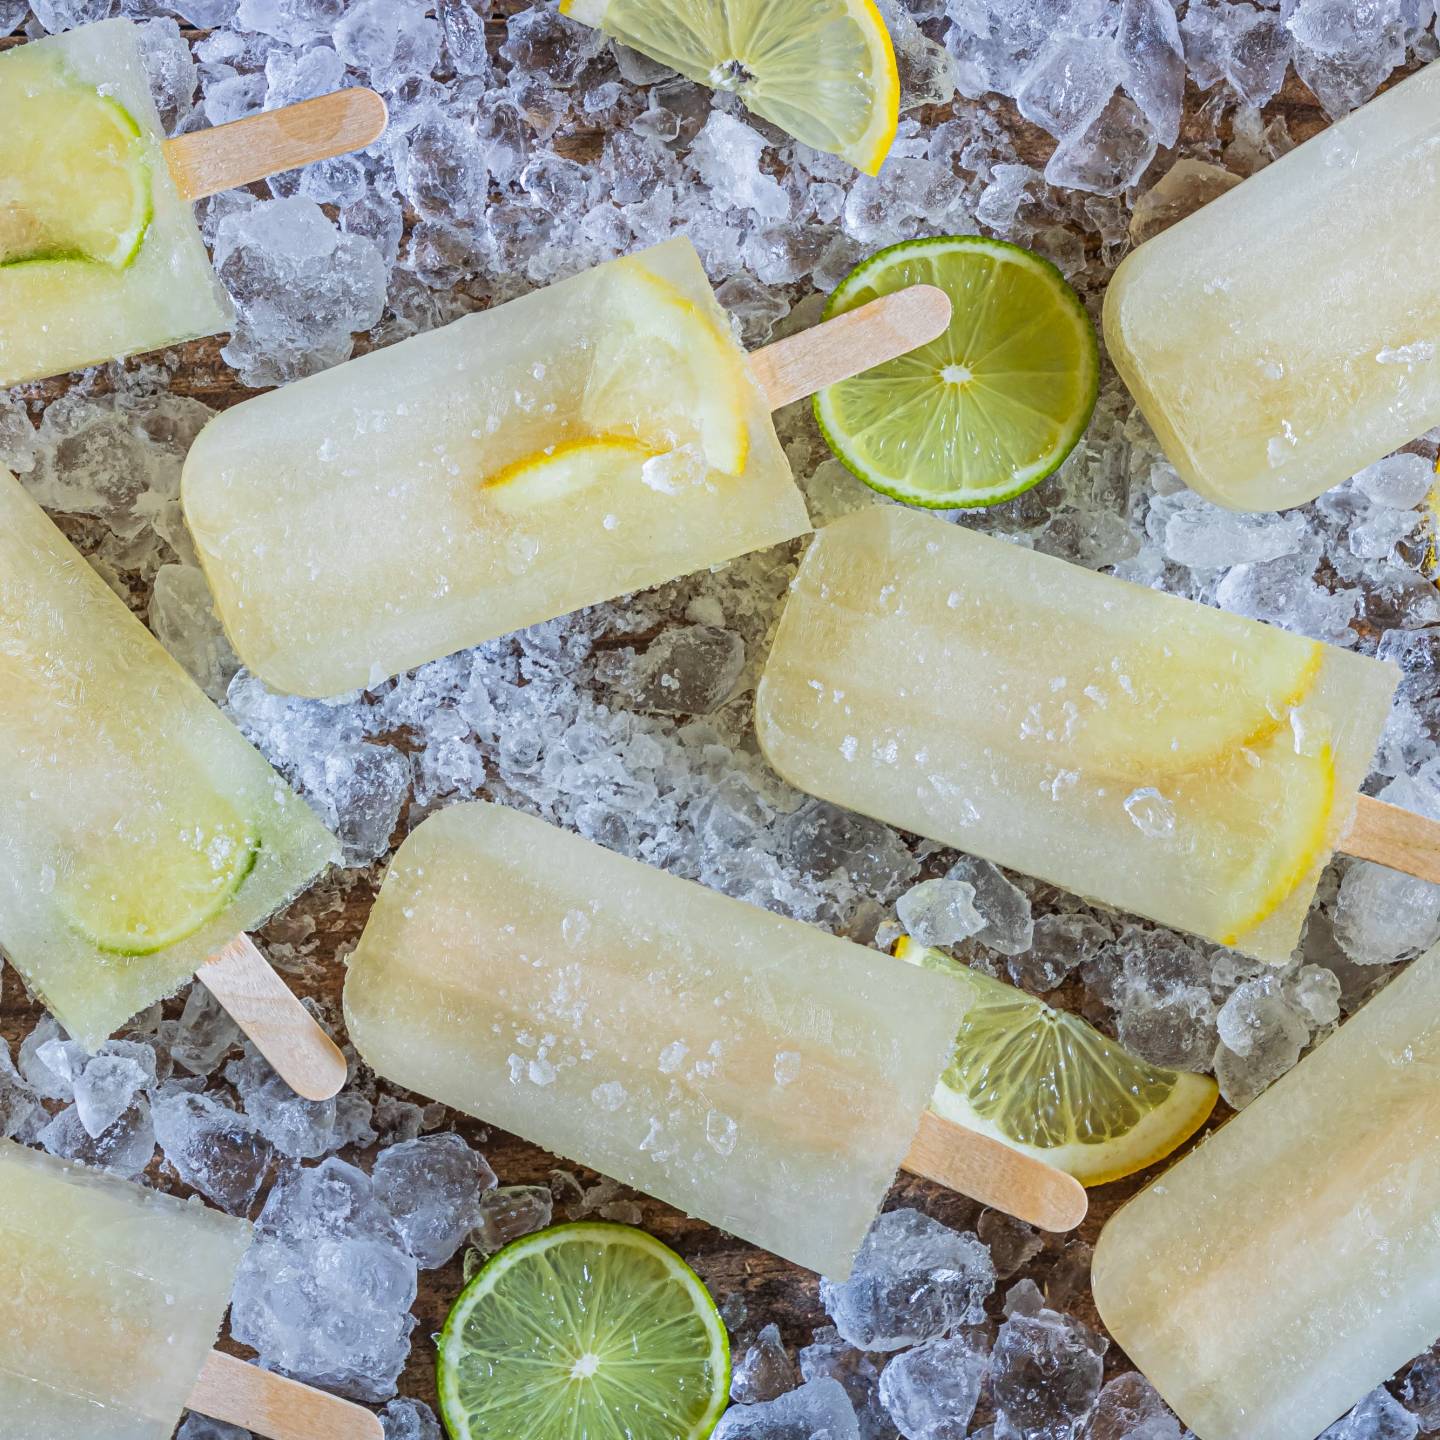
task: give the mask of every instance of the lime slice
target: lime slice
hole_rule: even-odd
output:
[[[818,392],[813,403],[822,432],[838,458],[867,485],[894,498],[935,509],[989,505],[1011,498],[1053,473],[1084,434],[1098,391],[1098,345],[1094,327],[1079,298],[1053,265],[1023,248],[974,235],[910,241],[886,249],[852,271],[830,298],[825,317],[843,314],[885,294],[922,282],[944,288],[953,302],[953,317],[945,334],[928,345]]]
[[[161,951],[193,934],[228,905],[256,865],[260,843],[254,828],[219,797],[211,795],[203,806],[192,807],[181,817],[171,811],[161,820],[126,821],[90,847],[84,859],[58,888],[58,900],[72,926],[103,951],[126,956],[141,956]]]
[[[814,149],[838,154],[866,173],[876,174],[888,154],[898,125],[900,83],[891,39],[874,0],[808,0],[802,5],[775,4],[775,0],[694,0],[679,6],[672,0],[561,0],[561,13],[593,26],[701,84],[736,94],[748,108]]]
[[[1212,1077],[1162,1068],[1144,1062],[1073,1014],[1058,1010],[1023,991],[977,972],[936,950],[901,939],[894,953],[913,964],[953,976],[973,997],[957,1037],[954,1058],[937,1085],[930,1105],[940,1115],[1065,1171],[1087,1186],[1104,1184],[1140,1170],[1169,1155],[1201,1126],[1215,1106],[1218,1090]]]
[[[726,1405],[730,1376],[728,1336],[711,1297],[697,1276],[674,1252],[642,1231],[619,1225],[586,1222],[559,1226],[518,1239],[487,1262],[455,1302],[439,1340],[437,1384],[442,1415],[453,1440],[573,1440],[705,1440]]]
[[[617,482],[640,483],[643,466],[656,452],[629,437],[597,436],[566,442],[513,463],[483,481],[482,489],[489,502],[509,513],[519,513],[535,507],[568,499],[594,485]]]
[[[708,467],[732,476],[743,472],[750,448],[747,415],[748,384],[743,354],[721,319],[635,259],[615,263],[608,276],[606,321],[581,406],[582,419],[594,430],[608,434],[631,433],[655,452],[678,448],[698,438]]]
[[[0,179],[0,267],[47,261],[87,261],[123,269],[138,256],[153,214],[150,171],[141,127],[123,105],[70,78],[61,68],[42,59],[27,63],[23,74],[0,87],[0,135],[5,136],[5,167]]]

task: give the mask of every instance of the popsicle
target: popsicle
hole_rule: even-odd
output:
[[[1440,1335],[1440,1231],[1435,1224],[1435,1197],[1440,1188],[1440,1115],[1435,1076],[1440,1057],[1440,958],[1440,947],[1421,958],[1280,1081],[1119,1211],[1101,1233],[1094,1257],[1093,1292],[1106,1327],[1200,1440],[1309,1440]]]
[[[342,1056],[242,934],[282,906],[339,855],[335,840],[74,549],[15,479],[0,470],[0,946],[73,1037],[92,1049],[134,1013],[172,992],[195,971],[296,1090],[316,1098],[336,1093],[345,1075]]]
[[[233,316],[225,290],[214,274],[188,203],[210,193],[370,144],[385,128],[385,103],[370,90],[350,90],[167,142],[148,85],[138,29],[130,20],[114,19],[79,28],[0,53],[0,135],[4,136],[5,168],[0,180],[0,388],[227,329]]]
[[[381,1440],[379,1420],[359,1407],[212,1351],[252,1229],[246,1221],[0,1140],[0,1408],[6,1440],[169,1440],[186,1407],[248,1427],[274,1440]]]
[[[248,667],[275,688],[316,698],[345,692],[513,630],[794,537],[809,528],[808,515],[767,413],[839,377],[905,352],[944,330],[950,303],[942,291],[920,285],[746,358],[688,240],[681,237],[252,400],[217,416],[199,436],[187,459],[182,486],[186,517],[230,639]]]
[[[1084,1217],[1084,1190],[1070,1177],[925,1112],[926,1101],[947,1062],[968,997],[944,978],[664,873],[511,809],[471,802],[431,815],[403,842],[346,975],[344,1002],[349,1035],[367,1064],[392,1081],[508,1129],[566,1158],[601,1171],[787,1258],[843,1278],[900,1165],[1001,1204],[1016,1204],[1053,1229],[1068,1229]]]
[[[1433,120],[1440,97],[1440,67],[1431,64],[1140,247],[1117,269],[1104,302],[1104,329],[1110,356],[1185,482],[1212,502],[1238,510],[1271,510],[1305,503],[1440,422],[1440,328],[1435,319],[1440,292],[1432,261],[1432,240],[1440,215],[1440,156],[1434,144]]]
[[[913,511],[883,505],[846,517],[819,533],[796,576],[757,694],[757,736],[773,767],[802,790],[1087,896],[1277,963],[1290,958],[1322,868],[1336,847],[1395,863],[1350,826],[1398,678],[1394,666],[1063,562]],[[1360,806],[1388,821],[1393,808],[1366,799]]]

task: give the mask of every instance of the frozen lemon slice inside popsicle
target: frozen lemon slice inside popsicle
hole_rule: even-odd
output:
[[[120,103],[70,78],[50,52],[29,60],[21,51],[20,77],[0,87],[0,133],[6,137],[6,167],[0,182],[0,266],[76,259],[123,268],[137,255],[151,219],[150,168],[140,126]]]

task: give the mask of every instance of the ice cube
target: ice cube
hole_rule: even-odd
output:
[[[1100,1394],[1107,1341],[1082,1322],[1046,1307],[1032,1313],[1013,1312],[1000,1328],[991,1357],[990,1384],[995,1406],[995,1440],[1079,1440]]]
[[[190,988],[169,1050],[176,1064],[195,1076],[209,1076],[230,1050],[240,1043],[239,1028],[209,990],[201,983]]]
[[[1139,1373],[1131,1372],[1117,1376],[1102,1388],[1086,1440],[1181,1440],[1181,1427],[1152,1385]]]
[[[422,1402],[408,1398],[398,1398],[389,1402],[380,1414],[385,1440],[444,1440],[442,1429],[431,1408]]]
[[[972,1234],[958,1232],[911,1208],[889,1211],[877,1218],[861,1247],[850,1278],[840,1285],[822,1278],[819,1296],[843,1340],[867,1351],[888,1351],[947,1334],[963,1325],[978,1323],[983,1317],[983,1303],[995,1285],[995,1271],[986,1247]]]
[[[38,1134],[39,1143],[53,1155],[109,1171],[128,1179],[137,1178],[151,1162],[155,1149],[155,1137],[149,1102],[142,1095],[100,1135],[91,1136],[82,1124],[75,1105],[68,1106],[53,1117]]]
[[[973,935],[976,942],[1003,955],[1018,955],[1029,949],[1033,939],[1034,926],[1029,898],[991,862],[966,856],[960,858],[950,869],[947,878],[967,883],[974,888],[974,906],[984,921],[984,927]]]
[[[252,1440],[251,1432],[236,1426],[192,1412],[185,1418],[176,1435],[175,1440]]]
[[[976,887],[963,880],[941,878],[924,881],[904,893],[897,902],[897,913],[908,934],[920,945],[950,947],[984,930],[987,922],[975,907]]]
[[[893,1358],[880,1377],[880,1399],[905,1440],[965,1440],[980,1392],[988,1357],[964,1337],[929,1340]]]
[[[389,1211],[404,1242],[422,1269],[435,1269],[447,1263],[481,1219],[480,1194],[497,1186],[496,1176],[487,1163],[456,1133],[424,1136],[397,1144],[377,1155],[372,1174],[375,1196]]]
[[[549,1225],[552,1219],[553,1199],[551,1191],[546,1187],[531,1185],[516,1185],[487,1190],[479,1198],[479,1216],[471,1242],[484,1254],[494,1253],[515,1239]]]
[[[778,1327],[771,1323],[761,1330],[755,1342],[734,1365],[730,1390],[730,1398],[741,1405],[769,1401],[794,1388],[796,1380],[795,1365],[781,1340]]]
[[[1375,1390],[1365,1397],[1344,1417],[1324,1431],[1320,1440],[1413,1440],[1419,1432],[1419,1423],[1415,1415],[1404,1407],[1382,1387]]]
[[[253,1121],[224,1105],[211,1095],[176,1091],[158,1096],[152,1105],[156,1136],[167,1161],[183,1182],[197,1190],[230,1214],[247,1215],[263,1184],[275,1152]]]
[[[713,1433],[715,1440],[859,1440],[859,1431],[854,1410],[843,1387],[834,1379],[818,1378],[769,1402],[735,1405],[725,1412]]]

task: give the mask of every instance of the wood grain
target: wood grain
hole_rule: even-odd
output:
[[[878,299],[751,353],[750,366],[772,412],[815,393],[821,389],[896,358],[939,337],[950,323],[951,301],[945,291],[930,285],[916,285]]]
[[[270,1440],[384,1440],[382,1424],[373,1413],[348,1401],[272,1373],[221,1352],[212,1352],[188,1399],[188,1407],[211,1418],[246,1428]]]
[[[267,111],[221,126],[190,132],[163,142],[167,163],[182,198],[191,201],[255,182],[275,174],[367,147],[384,133],[388,116],[386,103],[378,93],[357,86],[279,109]]]
[[[347,1062],[335,1044],[276,972],[248,936],[238,936],[196,970],[197,979],[206,986],[253,1044],[297,1094],[314,1101],[328,1100],[343,1088],[347,1075]]]
[[[1067,1232],[1079,1226],[1088,1211],[1087,1191],[1073,1177],[990,1138],[926,1111],[903,1168],[911,1173],[944,1186],[1050,1232]]]
[[[1440,883],[1440,824],[1410,811],[1367,796],[1360,796],[1354,819],[1339,847],[1343,853],[1378,863],[1387,867],[1431,882]]]

